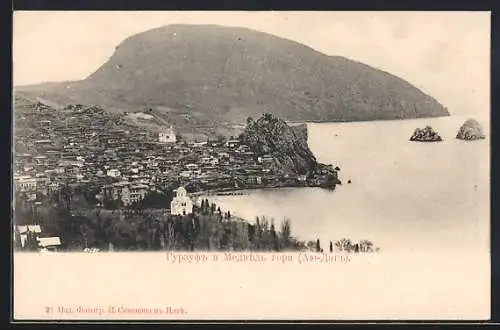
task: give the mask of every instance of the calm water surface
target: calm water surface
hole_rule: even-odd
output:
[[[252,191],[245,196],[210,196],[211,200],[238,215],[252,220],[259,215],[274,217],[278,226],[284,217],[292,219],[292,233],[304,240],[320,238],[323,247],[327,247],[329,241],[347,237],[354,239],[370,239],[383,250],[423,249],[489,251],[489,138],[480,141],[468,142],[455,139],[458,129],[467,118],[450,116],[441,118],[393,121],[350,123],[309,124],[309,146],[319,161],[341,167],[340,177],[344,184],[332,192],[316,188],[296,188]],[[417,143],[407,141],[416,127],[422,127],[429,124],[445,139],[440,143]],[[489,121],[481,121],[486,134],[489,134]],[[349,178],[353,182],[347,185]]]

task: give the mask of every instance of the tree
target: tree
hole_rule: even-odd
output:
[[[239,225],[237,221],[230,221],[229,223],[228,221],[230,232],[230,248],[233,250],[241,250],[244,243],[242,235],[242,233],[240,230]]]
[[[167,222],[166,245],[166,249],[169,250],[174,250],[175,248],[176,239],[175,230],[175,225],[173,220],[171,219],[170,218]]]
[[[15,241],[14,248],[16,250],[18,250],[22,249],[22,245],[21,236],[19,231],[16,226],[14,232],[14,243]]]
[[[254,233],[254,248],[255,250],[259,250],[261,248],[262,242],[261,244],[262,236],[262,228],[260,223],[260,219],[257,215],[256,220],[256,221]]]
[[[373,243],[370,241],[365,239],[360,241],[359,246],[361,252],[372,252],[373,250]]]
[[[316,249],[316,242],[311,240],[312,241],[308,241],[306,245],[307,248],[311,250],[314,249]]]
[[[162,248],[162,244],[161,233],[159,232],[159,228],[156,226],[155,225],[152,229],[152,246],[153,250],[161,250]]]
[[[316,244],[316,251],[319,252],[321,251],[320,241],[321,240],[317,239]]]
[[[282,249],[286,249],[290,246],[291,240],[291,226],[290,219],[286,218],[285,218],[281,225],[280,237],[281,239],[281,244],[280,244]]]
[[[272,243],[272,239],[269,226],[269,221],[264,215],[263,217],[262,215],[260,224],[261,232],[260,242],[261,244],[261,248],[265,250],[271,250],[273,247]]]
[[[276,232],[274,223],[274,219],[271,219],[270,232],[270,234],[272,249],[279,252],[280,248],[278,236]]]
[[[342,238],[342,239],[336,242],[335,245],[340,251],[351,251],[353,247],[353,244],[351,240],[346,238]]]
[[[122,217],[118,222],[116,222],[113,228],[113,236],[111,240],[115,249],[118,250],[129,250],[135,247],[135,235],[136,237],[135,231],[132,225]]]
[[[65,185],[61,187],[59,191],[60,193],[59,197],[65,208],[69,209],[71,205],[71,202],[72,192],[70,187],[66,185]]]
[[[201,204],[200,209],[202,214],[207,214],[208,205],[208,201],[205,199],[201,201]]]
[[[226,141],[226,137],[223,135],[219,134],[216,139],[216,143],[220,145],[224,144]]]
[[[330,252],[333,252],[333,244],[331,240],[330,243],[330,247],[329,245]]]
[[[38,241],[35,233],[29,230],[28,229],[26,236],[25,245],[25,249],[31,251],[37,251],[39,247],[39,243]]]
[[[109,218],[105,219],[101,218],[100,214],[95,214],[93,217],[85,219],[86,221],[86,231],[90,230],[94,231],[92,235],[94,240],[92,243],[93,247],[97,247],[101,249],[105,249],[109,245],[110,239],[108,227],[112,224]]]
[[[135,209],[142,211],[149,208],[165,208],[166,205],[169,205],[173,198],[173,190],[170,189],[164,192],[160,192],[152,191],[148,192],[143,200],[139,201]]]
[[[249,224],[245,222],[237,222],[237,231],[238,229],[237,236],[237,241],[238,249],[243,250],[247,250],[250,248],[249,233]]]
[[[223,246],[223,237],[225,232],[224,230],[224,226],[222,222],[216,222],[214,225],[214,234],[213,239],[214,247],[217,249],[221,249]]]

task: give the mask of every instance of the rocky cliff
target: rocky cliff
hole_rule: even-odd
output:
[[[255,121],[251,118],[248,118],[246,127],[244,131],[240,136],[240,140],[249,147],[258,156],[265,156],[273,158],[273,171],[284,175],[304,177],[306,185],[334,188],[336,184],[340,184],[337,173],[332,166],[318,163],[315,157],[309,148],[307,142],[307,125],[290,126],[284,121],[269,113],[268,112]]]
[[[460,128],[458,133],[457,134],[456,138],[458,139],[467,140],[474,140],[485,139],[485,135],[484,134],[481,126],[477,120],[473,119],[468,119]]]

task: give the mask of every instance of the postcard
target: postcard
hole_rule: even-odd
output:
[[[142,320],[146,321],[211,320],[301,320],[305,321],[380,320],[486,320],[490,319],[490,12],[476,12],[212,11],[15,11],[13,21],[13,316],[15,321]]]

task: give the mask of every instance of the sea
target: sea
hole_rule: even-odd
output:
[[[316,188],[282,188],[244,191],[244,195],[228,196],[207,196],[208,199],[234,214],[254,222],[257,216],[273,217],[277,229],[286,217],[291,220],[293,235],[304,241],[319,239],[325,251],[329,248],[329,242],[345,238],[357,241],[364,239],[370,240],[382,251],[400,252],[405,251],[437,251],[489,253],[490,200],[490,158],[489,119],[476,118],[482,126],[487,139],[475,141],[463,141],[455,138],[460,126],[470,117],[451,116],[423,119],[343,123],[308,123],[308,144],[318,161],[340,167],[339,177],[343,183],[333,191]],[[425,143],[408,141],[417,126],[422,128],[429,125],[443,137],[443,142]]]
[[[454,138],[465,118],[451,116],[431,119],[327,124],[309,124],[309,146],[320,162],[339,166],[343,184],[332,191],[315,188],[302,188],[246,191],[244,196],[206,196],[231,212],[252,221],[258,216],[274,217],[277,228],[285,217],[292,221],[292,234],[304,240],[319,239],[328,256],[329,241],[343,238],[371,240],[380,250],[374,253],[348,254],[348,262],[299,262],[311,253],[287,253],[294,257],[290,262],[273,261],[273,257],[284,254],[268,253],[265,262],[226,262],[223,254],[214,262],[214,253],[208,254],[208,261],[200,264],[191,262],[173,263],[166,253],[81,253],[15,254],[14,280],[14,311],[16,319],[183,319],[284,320],[486,320],[490,318],[491,284],[489,241],[489,139],[467,143]],[[415,128],[430,125],[444,138],[441,143],[420,143],[408,141]],[[128,308],[183,309],[186,314],[128,313],[109,313],[109,306],[123,306]],[[80,306],[105,312],[93,313],[78,313]],[[489,135],[488,122],[480,121]],[[77,312],[66,313],[69,307]]]

